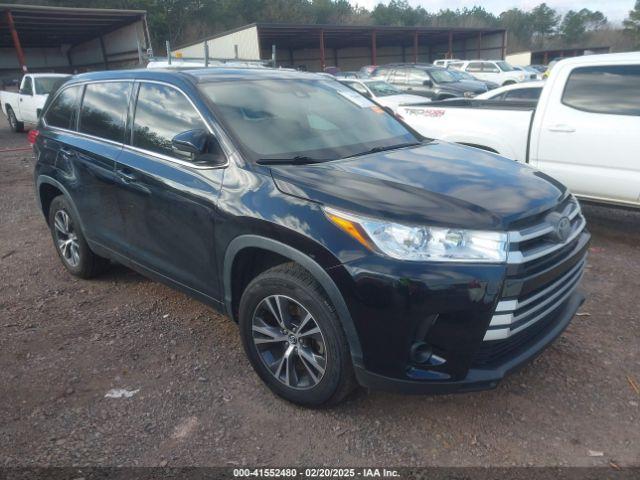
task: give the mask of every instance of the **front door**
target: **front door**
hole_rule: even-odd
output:
[[[19,104],[20,113],[23,122],[33,124],[37,122],[37,118],[36,111],[37,107],[36,102],[37,98],[35,94],[32,78],[30,77],[25,77],[20,91]]]
[[[126,225],[129,250],[127,254],[132,261],[184,287],[213,299],[221,299],[221,294],[217,274],[215,248],[216,201],[222,184],[224,169],[195,165],[188,156],[173,149],[171,141],[175,135],[193,129],[210,129],[183,92],[169,85],[143,82],[137,85],[137,102],[131,112],[131,140],[117,160],[116,173],[119,177],[118,194]]]

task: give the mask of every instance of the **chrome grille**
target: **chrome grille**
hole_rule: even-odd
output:
[[[586,223],[576,199],[572,195],[552,211],[537,217],[536,224],[523,226],[520,230],[508,232],[510,248],[507,261],[514,268],[524,268],[524,264],[538,260],[532,264],[535,270],[540,270],[539,262],[547,269],[570,261],[567,255],[559,251],[564,248],[573,249],[572,245],[584,230]],[[576,262],[574,254],[570,269],[557,266],[556,270],[563,270],[553,278],[547,279],[544,284],[536,286],[535,290],[522,292],[510,298],[503,293],[503,299],[499,301],[483,341],[505,340],[523,331],[552,314],[571,296],[581,279],[586,262],[586,254]],[[519,280],[520,274],[515,278],[511,277],[507,280]],[[559,226],[564,221],[561,233]]]

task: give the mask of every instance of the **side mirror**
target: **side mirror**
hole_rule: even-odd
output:
[[[429,79],[423,81],[423,85],[430,88],[433,87],[433,82]]]
[[[179,133],[172,138],[172,147],[177,151],[187,154],[191,157],[191,161],[197,164],[216,165],[222,165],[227,161],[216,138],[204,129],[195,129]]]

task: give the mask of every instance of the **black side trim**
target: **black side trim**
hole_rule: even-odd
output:
[[[224,301],[227,314],[233,319],[232,308],[232,287],[231,275],[233,263],[236,256],[240,251],[246,248],[259,248],[279,254],[294,261],[310,272],[323,288],[335,307],[347,337],[354,366],[363,365],[363,357],[360,342],[352,318],[342,295],[338,288],[326,271],[316,262],[308,256],[292,247],[275,240],[255,235],[241,235],[230,242],[225,253],[223,272]]]

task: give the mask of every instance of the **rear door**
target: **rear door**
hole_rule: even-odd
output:
[[[534,129],[540,135],[533,145],[532,158],[537,160],[537,167],[566,184],[577,194],[585,197],[623,203],[638,203],[640,192],[640,82],[640,65],[613,64],[609,65],[563,67],[552,76],[553,87]],[[567,82],[562,89],[562,82],[565,78]]]
[[[129,258],[143,267],[195,293],[203,294],[212,300],[221,298],[216,266],[215,246],[216,202],[223,178],[224,168],[215,168],[194,164],[189,156],[173,149],[171,141],[176,134],[199,128],[212,131],[187,95],[175,86],[159,83],[142,81],[136,85],[136,101],[132,106],[129,117],[129,143],[118,160],[116,170],[118,177],[118,196],[126,221]]]

